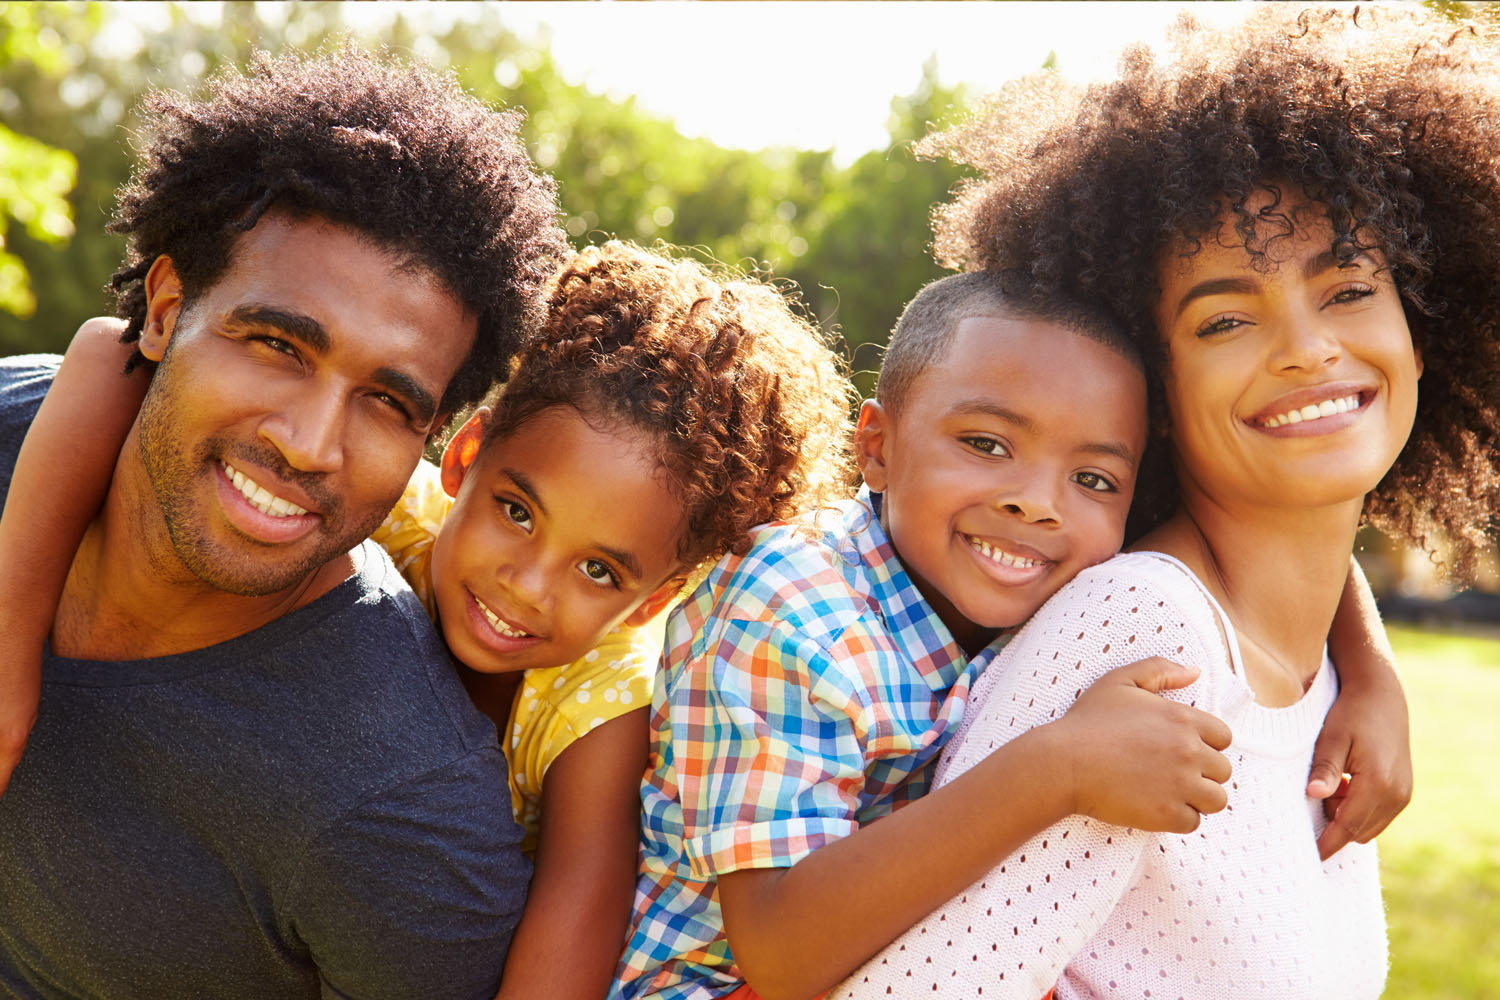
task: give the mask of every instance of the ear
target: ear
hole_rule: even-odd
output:
[[[645,625],[673,603],[686,583],[687,577],[684,573],[669,579],[643,601],[625,620],[626,625],[637,628]]]
[[[444,450],[440,465],[441,482],[444,490],[450,497],[456,497],[465,475],[476,459],[490,421],[491,412],[488,407],[480,407],[458,430],[450,439]]]
[[[171,259],[165,255],[158,255],[145,277],[146,313],[138,345],[139,350],[149,361],[158,362],[162,359],[179,317],[183,302],[182,286]]]
[[[892,420],[887,410],[876,400],[866,400],[861,404],[855,436],[855,457],[865,483],[872,492],[884,492],[888,482],[888,465]]]

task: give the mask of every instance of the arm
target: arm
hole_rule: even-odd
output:
[[[607,992],[618,961],[630,913],[635,880],[640,830],[640,786],[648,749],[648,711],[643,707],[608,721],[569,746],[546,770],[534,875],[527,904],[507,962],[499,1000],[552,997],[562,1000],[599,1000]]]
[[[1228,764],[1212,747],[1228,745],[1228,732],[1217,720],[1183,705],[1165,702],[1150,691],[1191,681],[1194,673],[1161,660],[1134,666],[1105,678],[1065,718],[1020,737],[986,757],[956,781],[876,822],[817,848],[788,868],[742,868],[718,875],[725,929],[738,966],[756,992],[770,999],[817,996],[948,898],[960,892],[1033,835],[1071,813],[1083,810],[1125,825],[1184,831],[1197,826],[1198,814],[1222,808],[1225,794],[1216,782],[1228,777]]]
[[[1123,674],[1149,677],[1148,666],[1181,671],[1160,659],[1106,672],[1074,702],[1074,686],[1135,655],[1168,655],[1206,665],[1228,657],[1216,632],[1181,624],[1172,612],[1140,628],[1126,610],[1135,601],[1148,612],[1171,598],[1140,578],[1126,579],[1098,604],[1098,594],[1109,592],[1097,576],[1091,580],[1087,622],[1079,617],[1080,604],[1046,606],[1006,649],[977,686],[963,726],[947,749],[936,795],[948,792],[1024,740],[1053,730],[1062,744],[1064,728],[1078,715],[1080,728],[1065,739],[1093,743],[1094,755],[1082,759],[1103,792],[1129,799],[1153,793],[1149,771],[1186,764],[1190,776],[1201,759],[1202,777],[1214,793],[1211,812],[1226,804],[1225,792],[1216,782],[1228,779],[1228,766],[1221,756],[1183,745],[1152,745],[1146,734],[1111,734],[1105,726],[1133,723],[1154,730],[1169,722],[1142,710],[1166,704],[1185,712],[1190,708],[1135,689],[1133,700],[1107,699],[1106,687]],[[975,984],[983,984],[983,996],[1036,1000],[1056,983],[1072,957],[1094,937],[1132,886],[1158,840],[1125,815],[1102,809],[1095,813],[1104,822],[1074,814],[1031,835],[911,927],[830,994],[829,998],[931,995],[932,991],[973,996]],[[1212,677],[1205,677],[1168,697],[1211,704]],[[1154,755],[1138,762],[1143,774],[1115,773],[1121,762],[1109,758]],[[1156,827],[1181,833],[1196,828],[1198,816],[1175,827]],[[1228,731],[1216,723],[1213,745],[1227,744]],[[1109,719],[1108,714],[1124,712],[1133,718]],[[951,831],[938,843],[947,848]],[[1111,787],[1122,780],[1134,788]],[[1024,799],[1009,806],[1025,810]]]
[[[1309,796],[1325,799],[1325,811],[1329,821],[1317,845],[1325,860],[1350,841],[1366,842],[1378,835],[1410,801],[1413,787],[1407,706],[1392,652],[1370,590],[1357,561],[1352,559],[1349,576],[1329,635],[1330,656],[1337,667],[1341,686],[1340,695],[1326,718],[1315,751],[1308,787]],[[1346,771],[1350,776],[1347,786],[1340,780]]]
[[[150,374],[139,369],[126,378],[121,372],[134,347],[118,342],[124,321],[93,318],[79,329],[20,449],[0,524],[0,564],[7,567],[0,579],[0,792],[19,760],[35,716],[39,696],[41,655],[78,545],[105,497],[121,446],[137,414]]]

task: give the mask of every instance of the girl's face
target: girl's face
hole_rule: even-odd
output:
[[[1414,421],[1421,363],[1410,336],[1398,292],[1379,258],[1365,253],[1342,267],[1330,252],[1333,231],[1321,206],[1302,201],[1277,209],[1293,221],[1293,230],[1266,243],[1267,264],[1259,271],[1229,224],[1203,239],[1201,249],[1188,258],[1165,254],[1161,270],[1163,292],[1155,316],[1170,357],[1166,389],[1174,448],[1184,489],[1231,508],[1242,505],[1304,508],[1356,500],[1375,487],[1401,451]],[[1264,191],[1247,205],[1252,213],[1271,202]],[[1275,224],[1263,223],[1255,241],[1262,243]]]
[[[499,672],[565,665],[585,655],[620,623],[643,624],[670,602],[681,583],[676,555],[684,512],[666,481],[647,437],[613,422],[590,421],[573,408],[556,407],[537,414],[511,433],[479,447],[489,413],[481,411],[454,436],[443,456],[443,483],[456,501],[435,543],[432,562],[433,585],[443,634],[454,656],[476,671]]]

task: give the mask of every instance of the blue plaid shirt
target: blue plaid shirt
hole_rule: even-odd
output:
[[[806,520],[765,526],[746,555],[725,557],[668,622],[665,658],[653,698],[651,767],[643,784],[643,841],[632,929],[610,997],[649,996],[685,1000],[722,996],[744,982],[725,938],[716,890],[718,874],[746,868],[790,867],[817,848],[842,837],[927,792],[937,755],[961,721],[971,685],[999,647],[999,641],[970,662],[906,574],[875,516],[879,499],[862,490],[857,499]]]

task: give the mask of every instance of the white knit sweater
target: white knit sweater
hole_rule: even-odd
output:
[[[1190,571],[1178,561],[1157,553],[1132,553],[1082,573],[1034,616],[977,684],[963,725],[945,752],[937,783],[950,781],[1016,735],[1064,714],[1082,691],[1107,670],[1157,654],[1203,669],[1193,686],[1168,694],[1222,718],[1231,727],[1229,806],[1188,835],[1146,833],[1073,816],[1035,837],[956,899],[939,908],[829,994],[830,998],[927,997],[1036,1000],[1055,984],[1058,1000],[1093,997],[1163,1000],[1236,997],[1360,1000],[1380,995],[1387,968],[1384,916],[1374,846],[1351,844],[1323,863],[1314,844],[1324,825],[1321,803],[1304,796],[1313,747],[1338,683],[1327,660],[1300,703],[1283,709],[1258,706],[1245,682],[1232,626]]]

